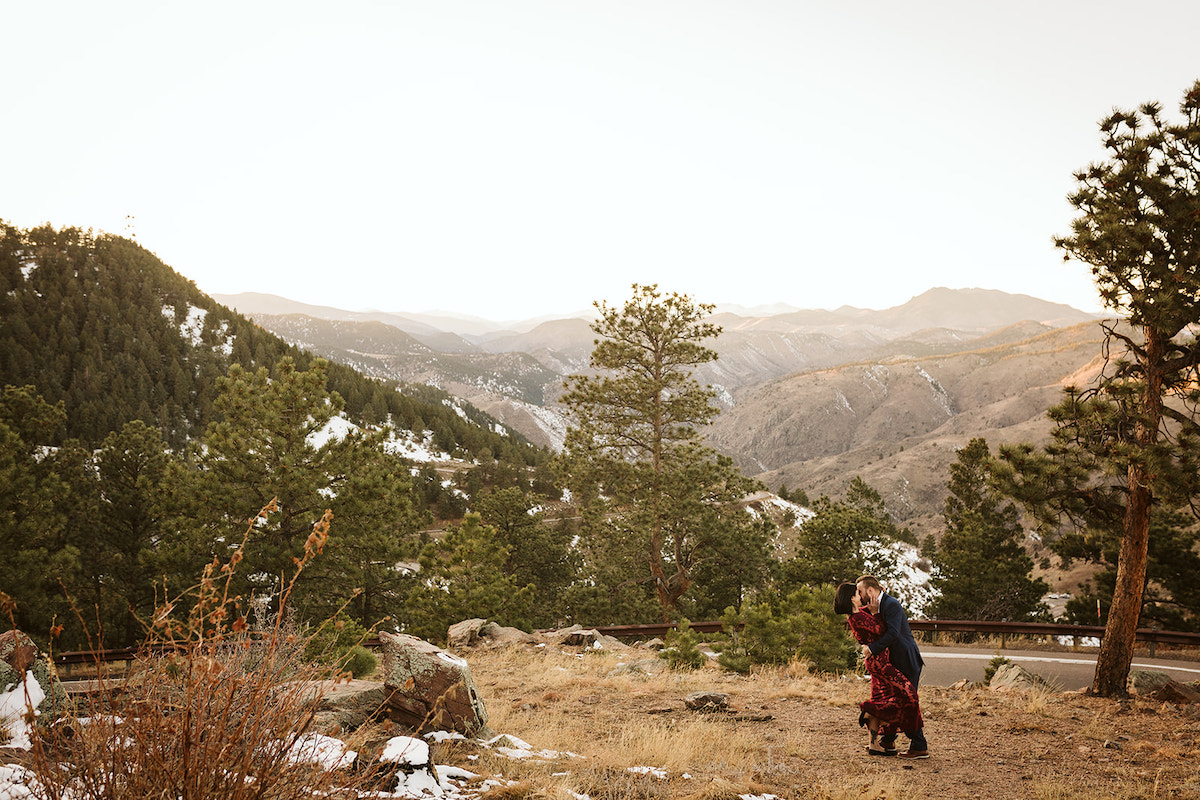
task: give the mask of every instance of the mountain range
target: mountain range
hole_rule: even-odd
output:
[[[714,388],[723,411],[708,432],[709,442],[771,488],[803,489],[809,496],[840,496],[852,478],[859,475],[883,494],[895,518],[921,535],[938,530],[949,466],[958,447],[979,435],[992,443],[1043,440],[1050,430],[1045,413],[1067,383],[1084,383],[1100,364],[1101,332],[1096,315],[1034,297],[991,290],[934,288],[890,309],[785,310],[763,314],[719,308],[709,319],[723,330],[711,345],[720,358],[696,371],[697,380]],[[273,295],[243,294],[214,296],[290,343],[378,378],[430,384],[470,402],[540,446],[559,448],[567,426],[556,403],[565,376],[586,370],[595,338],[588,315],[501,324],[475,318],[382,312],[355,312],[301,304]]]

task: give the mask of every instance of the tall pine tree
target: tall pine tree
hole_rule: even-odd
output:
[[[1070,235],[1055,240],[1066,256],[1090,265],[1105,306],[1119,315],[1124,324],[1105,323],[1107,363],[1095,384],[1083,390],[1073,387],[1050,415],[1056,424],[1053,443],[1040,451],[1028,446],[1001,451],[1010,464],[1010,491],[1050,523],[1121,531],[1113,595],[1091,691],[1101,696],[1124,696],[1145,589],[1152,518],[1157,508],[1169,511],[1192,507],[1200,493],[1200,394],[1194,377],[1200,366],[1200,346],[1193,329],[1200,320],[1200,80],[1187,91],[1181,104],[1182,123],[1169,124],[1157,103],[1146,103],[1137,112],[1115,111],[1099,125],[1108,158],[1075,174],[1078,188],[1068,199],[1079,212]]]
[[[702,444],[700,431],[719,411],[711,404],[713,389],[700,386],[692,376],[693,369],[718,357],[702,342],[719,334],[720,328],[704,320],[713,308],[679,294],[661,295],[656,286],[633,286],[633,297],[619,308],[597,303],[600,318],[592,327],[599,336],[589,364],[598,374],[571,376],[562,400],[573,418],[559,463],[575,497],[608,510],[584,518],[599,527],[585,532],[591,536],[639,542],[645,578],[653,586],[664,620],[678,613],[677,603],[693,583],[695,566],[712,551],[712,539],[735,539],[747,534],[751,520],[737,504],[753,485],[726,460]]]
[[[951,619],[1022,621],[1033,618],[1038,613],[1041,597],[1050,589],[1044,580],[1032,578],[1033,561],[1022,545],[1023,531],[1017,506],[990,486],[990,450],[985,439],[975,438],[958,451],[956,463],[950,466],[949,492],[943,511],[945,529],[939,544],[924,554],[932,560],[934,569],[930,583],[939,593],[926,611],[932,618]]]

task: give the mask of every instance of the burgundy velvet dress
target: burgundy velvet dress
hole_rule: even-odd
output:
[[[888,649],[866,658],[865,664],[867,672],[871,678],[871,698],[860,704],[860,709],[881,720],[880,734],[886,736],[923,729],[923,723],[916,690],[906,676],[890,662]],[[859,645],[871,643],[886,631],[883,622],[864,608],[848,617],[847,624]]]

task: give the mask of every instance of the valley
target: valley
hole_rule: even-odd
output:
[[[948,468],[958,447],[978,436],[992,444],[1044,440],[1050,428],[1044,413],[1069,383],[1085,384],[1098,368],[1102,333],[1094,315],[1031,297],[986,289],[932,289],[895,308],[791,311],[760,316],[717,309],[710,319],[723,330],[711,345],[720,357],[696,372],[696,380],[713,387],[722,412],[707,433],[709,443],[770,488],[800,489],[811,497],[840,496],[852,478],[859,476],[882,493],[894,518],[921,537],[938,530]],[[565,376],[586,370],[595,335],[584,315],[488,329],[484,321],[378,312],[353,312],[303,305],[264,295],[216,296],[288,342],[377,378],[430,384],[462,398],[542,448],[559,449],[568,424],[556,402]]]

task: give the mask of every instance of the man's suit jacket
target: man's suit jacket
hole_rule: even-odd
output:
[[[904,610],[896,599],[885,593],[881,593],[879,600],[879,614],[887,628],[885,633],[869,645],[872,654],[877,654],[888,647],[890,661],[917,687],[924,662],[913,636]]]

